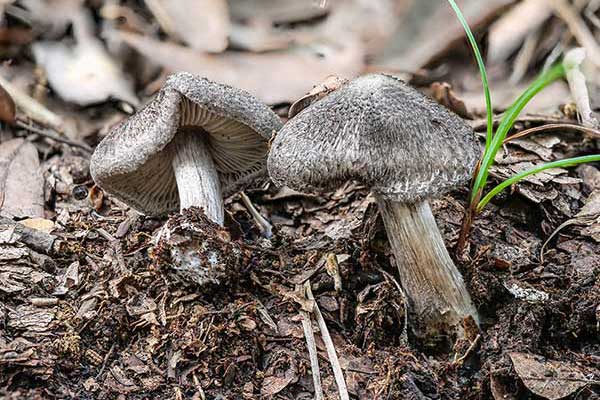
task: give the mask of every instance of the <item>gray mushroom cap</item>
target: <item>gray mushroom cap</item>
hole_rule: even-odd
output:
[[[332,189],[349,180],[355,180],[370,186],[372,191],[390,200],[410,203],[439,195],[467,181],[473,172],[479,153],[473,130],[456,115],[395,77],[381,74],[372,74],[357,78],[302,111],[295,117],[287,122],[274,139],[268,160],[268,171],[274,182],[301,191]]]
[[[216,167],[224,196],[234,193],[253,180],[265,174],[265,160],[271,135],[281,127],[281,120],[271,109],[247,92],[186,73],[178,73],[170,76],[166,83],[153,100],[137,113],[123,122],[109,133],[97,147],[91,159],[90,170],[95,182],[105,190],[144,214],[159,215],[179,209],[179,198],[175,176],[171,164],[173,153],[167,146],[182,129],[194,130],[200,135],[208,135],[206,139]]]

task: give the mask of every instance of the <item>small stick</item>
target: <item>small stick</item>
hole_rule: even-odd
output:
[[[28,117],[44,126],[49,126],[57,130],[60,130],[64,122],[62,118],[49,110],[40,103],[23,92],[13,85],[7,80],[0,76],[0,85],[10,94],[18,108],[22,110]]]
[[[90,154],[94,151],[91,147],[84,143],[73,141],[67,138],[59,136],[59,135],[51,131],[38,128],[28,124],[28,123],[18,118],[17,117],[16,125],[28,131],[57,142],[66,144],[71,146],[76,147]]]
[[[107,364],[109,358],[113,352],[116,344],[114,341],[104,358],[102,366],[95,378],[96,380],[101,376],[104,371]]]
[[[453,365],[462,365],[462,364],[467,357],[471,354],[479,342],[481,338],[481,334],[478,334],[464,354],[459,358],[454,360]]]
[[[343,372],[337,356],[336,351],[325,321],[323,317],[312,293],[310,281],[306,281],[304,285],[308,299],[314,301],[314,307],[313,311],[316,320],[321,331],[322,338],[327,350],[329,360],[331,364],[341,400],[349,400],[349,396]]]
[[[315,391],[315,400],[324,400],[324,395],[321,383],[320,369],[319,365],[318,356],[311,318],[308,312],[302,309],[301,308],[300,313],[302,320],[302,324],[308,348],[314,387]],[[297,285],[297,290],[300,291],[300,285]]]
[[[253,218],[256,224],[264,237],[268,239],[272,237],[272,225],[260,214],[251,201],[247,195],[243,191],[239,193],[244,204]]]

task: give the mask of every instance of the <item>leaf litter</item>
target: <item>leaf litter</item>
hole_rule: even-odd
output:
[[[226,13],[193,1],[188,15],[169,13],[163,22],[145,2],[88,2],[56,0],[50,2],[17,1],[4,7],[6,25],[32,31],[32,41],[17,45],[11,53],[11,64],[3,66],[3,86],[15,103],[16,126],[2,126],[0,146],[14,160],[16,143],[29,150],[19,169],[2,167],[0,173],[19,181],[1,192],[27,212],[4,214],[0,222],[0,393],[4,398],[266,398],[289,399],[320,398],[328,398],[412,398],[593,398],[598,396],[599,257],[597,194],[600,171],[597,165],[580,166],[577,170],[551,170],[522,182],[489,205],[475,225],[468,260],[458,264],[484,320],[481,336],[448,352],[421,346],[406,323],[410,308],[400,290],[387,238],[373,200],[364,187],[350,182],[334,193],[302,194],[267,184],[226,200],[226,229],[212,225],[197,208],[164,220],[140,216],[94,185],[89,174],[89,150],[132,109],[122,102],[135,105],[150,98],[169,70],[188,69],[248,90],[274,106],[281,116],[297,112],[329,89],[329,74],[345,80],[366,71],[392,70],[478,126],[483,104],[478,79],[461,34],[443,1],[326,1],[299,7],[298,1],[228,1]],[[575,21],[543,11],[544,20],[509,35],[496,27],[509,26],[520,4],[535,2],[497,1],[486,3],[465,0],[462,5],[476,30],[499,56],[492,79],[501,112],[515,91],[510,67],[520,59],[525,83],[565,44],[581,46],[579,24],[597,35],[600,28],[590,19],[591,2],[578,2]],[[536,131],[506,143],[491,178],[496,182],[531,165],[577,155],[598,153],[598,137],[561,127],[548,131]],[[539,96],[539,103],[515,123],[515,133],[551,124],[578,124],[566,82]],[[467,191],[459,190],[431,203],[448,248],[455,242]],[[582,65],[590,89],[589,108],[597,114],[595,66]],[[211,27],[201,24],[182,30],[192,16],[207,18],[219,28],[199,37]],[[272,237],[267,239],[248,203],[272,224]],[[83,22],[63,10],[83,10]],[[67,129],[73,118],[78,129]]]

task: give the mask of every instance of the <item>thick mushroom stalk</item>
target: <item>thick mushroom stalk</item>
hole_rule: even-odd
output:
[[[471,316],[478,322],[477,312],[472,302],[461,275],[451,259],[437,226],[429,205],[426,201],[411,204],[396,202],[377,196],[378,204],[396,261],[402,286],[411,302],[411,308],[415,315],[424,336],[435,336],[441,333],[456,331],[462,337],[461,322],[466,317]]]
[[[172,163],[177,185],[181,210],[194,206],[202,208],[209,219],[220,225],[224,223],[224,208],[220,182],[217,170],[210,152],[207,146],[205,135],[200,135],[192,127],[179,133],[170,145],[174,153]]]

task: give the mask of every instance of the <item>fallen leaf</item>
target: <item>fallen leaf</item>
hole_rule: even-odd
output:
[[[43,187],[44,181],[40,169],[40,165],[36,147],[31,143],[19,138],[10,140],[0,144],[0,215],[12,218],[22,218],[27,217],[42,218],[44,213],[44,206]]]
[[[453,90],[451,85],[445,82],[434,82],[431,86],[433,92],[433,96],[436,101],[441,104],[453,111],[460,116],[464,118],[469,118],[470,116],[464,102],[460,99],[457,96]]]
[[[288,118],[292,118],[305,108],[328,95],[330,93],[338,89],[345,84],[348,83],[348,80],[335,76],[329,76],[321,83],[313,87],[313,89],[299,99],[290,106],[288,113]]]
[[[261,389],[261,395],[269,397],[274,395],[280,392],[293,382],[297,381],[298,379],[296,368],[294,364],[290,364],[290,366],[283,375],[277,374],[279,375],[270,376],[266,377],[263,381]]]
[[[509,354],[518,375],[529,390],[535,394],[549,400],[556,400],[561,399],[570,395],[592,382],[587,378],[585,373],[579,369],[576,365],[565,362],[550,360],[545,360],[542,356],[524,353],[513,352]]]
[[[34,44],[32,48],[35,59],[45,69],[49,83],[59,96],[65,100],[84,106],[105,101],[112,97],[138,106],[139,102],[133,91],[133,85],[123,74],[117,63],[110,56],[104,48],[103,43],[93,36],[91,17],[85,10],[80,10],[73,18],[76,45],[72,47],[60,42],[39,42]]]
[[[488,60],[492,63],[503,62],[520,46],[528,35],[541,27],[544,22],[552,16],[552,8],[548,6],[547,0],[526,0],[519,3],[504,15],[490,27],[489,36]],[[527,21],[527,23],[522,23],[522,21]]]
[[[396,32],[390,46],[394,49],[388,49],[388,53],[391,53],[383,64],[388,67],[401,70],[415,71],[437,60],[457,44],[465,41],[464,30],[447,2],[438,2],[414,1],[411,9],[400,23],[400,27]],[[515,0],[462,0],[459,5],[471,29],[475,31],[491,19],[503,8],[513,3]]]
[[[19,222],[21,224],[32,229],[46,233],[50,233],[54,230],[55,226],[54,222],[50,220],[42,218],[28,218]]]
[[[239,21],[254,18],[259,10],[262,18],[266,19],[274,23],[286,23],[311,19],[325,15],[330,11],[332,1],[327,1],[323,7],[320,6],[319,1],[277,0],[278,1],[266,0],[227,0],[232,18]]]
[[[63,295],[67,293],[70,289],[75,288],[79,285],[79,262],[75,261],[68,266],[66,270],[59,279],[59,285],[54,289],[53,294],[56,295]]]
[[[103,206],[104,196],[104,192],[96,185],[95,185],[89,190],[89,194],[88,196],[91,202],[93,207],[96,211],[100,211],[101,210]]]
[[[348,37],[342,45],[326,44],[294,48],[289,50],[257,54],[246,52],[227,52],[220,54],[201,53],[185,47],[170,43],[158,41],[139,35],[121,32],[118,37],[153,62],[166,68],[172,72],[184,71],[203,76],[209,79],[246,90],[268,104],[292,102],[306,93],[316,82],[320,82],[330,75],[337,75],[348,78],[358,75],[364,66],[362,46]]]
[[[192,48],[196,50],[211,52],[223,52],[229,43],[227,39],[230,29],[228,6],[226,0],[145,0],[145,2],[165,31],[175,38],[184,42]]]

